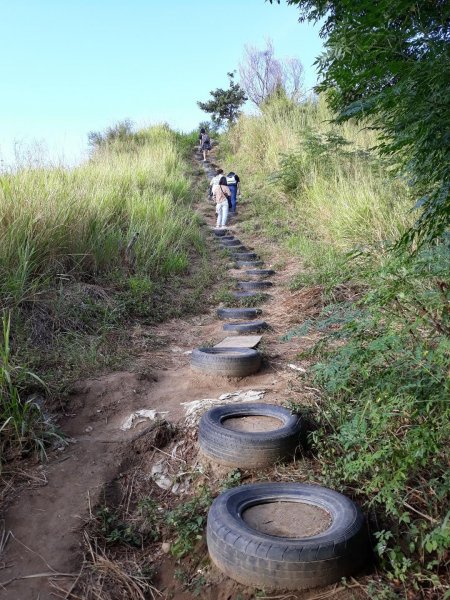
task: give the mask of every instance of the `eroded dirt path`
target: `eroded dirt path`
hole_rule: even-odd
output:
[[[315,391],[298,385],[299,372],[286,366],[294,361],[302,370],[309,367],[295,358],[299,349],[295,343],[281,343],[280,335],[304,318],[321,303],[316,294],[313,299],[291,294],[285,286],[298,266],[297,261],[277,255],[277,249],[265,246],[265,254],[272,257],[267,266],[283,258],[284,268],[273,277],[274,286],[270,299],[263,307],[263,318],[273,326],[272,330],[264,334],[262,350],[270,358],[256,375],[239,380],[203,376],[191,370],[189,353],[193,348],[206,343],[217,342],[226,337],[216,316],[216,306],[206,307],[202,316],[175,320],[153,327],[137,327],[130,332],[130,348],[144,347],[142,340],[151,339],[150,348],[141,351],[129,369],[76,383],[67,405],[67,412],[61,421],[61,427],[70,439],[69,447],[37,471],[36,484],[21,491],[5,515],[6,530],[12,533],[3,555],[0,573],[0,597],[6,600],[47,600],[64,597],[79,571],[82,558],[82,528],[91,511],[99,501],[105,484],[120,476],[120,470],[129,445],[149,427],[148,420],[127,431],[120,429],[133,410],[152,409],[164,414],[166,420],[177,425],[184,418],[183,402],[205,398],[217,398],[223,393],[239,390],[266,390],[264,401],[277,403],[300,396],[304,403],[314,402]],[[221,598],[251,598],[248,594],[238,596],[234,582],[217,575],[218,584],[200,597],[211,598]],[[161,576],[161,585],[171,588],[171,598],[194,598],[189,592],[173,590],[173,565],[168,563]],[[241,240],[258,250],[258,240],[239,233]],[[210,221],[212,217],[210,208],[203,203],[197,208]],[[242,273],[230,271],[230,276],[242,277]]]

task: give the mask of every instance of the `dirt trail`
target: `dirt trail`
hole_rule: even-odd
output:
[[[126,432],[120,427],[134,410],[151,409],[166,413],[165,417],[169,422],[178,423],[185,416],[181,402],[205,398],[216,398],[222,393],[250,389],[267,389],[264,401],[280,403],[294,395],[298,373],[286,367],[293,360],[298,349],[295,344],[280,344],[279,337],[290,321],[291,295],[282,285],[297,266],[293,260],[286,262],[284,271],[271,278],[278,290],[264,307],[263,317],[275,327],[272,331],[264,334],[263,349],[270,357],[270,362],[256,375],[238,381],[200,375],[189,369],[189,351],[207,340],[220,341],[226,334],[212,307],[201,317],[174,320],[154,327],[138,327],[130,333],[130,345],[138,347],[143,335],[159,341],[154,350],[141,352],[130,369],[83,381],[77,383],[67,405],[68,411],[61,421],[61,427],[71,441],[68,448],[39,470],[35,485],[22,491],[9,508],[5,517],[6,530],[11,532],[11,537],[1,558],[0,575],[0,598],[7,600],[48,600],[64,596],[59,590],[69,588],[79,570],[82,556],[81,545],[81,530],[90,510],[99,500],[104,484],[118,476],[126,449],[135,438],[148,428],[148,421]],[[234,598],[232,582],[221,578],[221,598]],[[170,564],[162,576],[162,582],[171,581]],[[174,598],[192,598],[190,594],[176,591]],[[211,215],[211,209],[203,204],[199,208],[201,213]],[[251,237],[242,235],[246,244],[253,245]],[[314,392],[303,391],[304,402]],[[230,276],[243,274],[231,271]]]

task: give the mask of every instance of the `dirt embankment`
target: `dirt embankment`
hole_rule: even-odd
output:
[[[125,544],[123,551],[97,546],[89,524],[97,517],[99,507],[120,506],[123,513],[133,515],[140,500],[149,498],[168,508],[175,506],[206,484],[217,492],[230,471],[207,463],[198,455],[195,428],[186,427],[184,403],[247,390],[264,390],[264,401],[278,403],[289,401],[311,405],[317,401],[317,392],[301,379],[309,364],[296,358],[300,350],[296,342],[281,342],[280,335],[321,308],[321,290],[293,294],[285,287],[298,268],[297,262],[280,255],[278,248],[265,244],[263,249],[268,265],[284,264],[272,279],[274,286],[270,297],[263,306],[263,318],[273,327],[264,335],[261,349],[265,358],[262,371],[240,381],[200,375],[191,370],[189,353],[195,347],[220,341],[225,335],[216,314],[217,305],[206,306],[201,316],[173,320],[157,326],[137,326],[129,332],[130,355],[135,356],[129,369],[77,382],[66,404],[66,413],[61,417],[60,426],[69,439],[68,448],[51,456],[47,464],[29,472],[26,485],[15,496],[5,513],[5,526],[10,535],[1,551],[0,596],[6,600],[37,600],[89,598],[151,598],[150,590],[139,595],[139,583],[127,565],[154,567],[155,596],[179,600],[199,597],[214,600],[251,599],[256,593],[226,578],[208,563],[205,542],[200,540],[194,552],[180,562],[166,554],[171,540],[160,539],[138,548]],[[266,473],[239,473],[241,482],[271,477],[280,480],[311,478],[315,466],[306,460]],[[359,598],[358,585],[347,591],[338,586],[287,598]],[[124,426],[132,413],[144,409],[157,411],[166,424],[158,426],[146,419],[126,430]],[[239,222],[245,219],[245,207],[233,227],[247,246],[262,250],[262,241],[239,230]],[[205,227],[210,226],[215,215],[205,199],[195,207],[205,220]],[[175,471],[179,485],[161,486],[162,477],[170,477]],[[214,243],[210,241],[210,261],[218,260]],[[230,270],[229,277],[242,278],[242,272]],[[287,366],[294,362],[298,370]]]

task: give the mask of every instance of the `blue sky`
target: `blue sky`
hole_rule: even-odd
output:
[[[210,90],[227,85],[227,72],[238,68],[245,43],[263,48],[266,37],[272,38],[277,56],[294,56],[300,58],[305,67],[305,84],[310,89],[316,78],[312,63],[321,50],[318,28],[308,24],[298,24],[296,7],[267,3],[263,0],[232,0],[222,1],[182,0],[3,0],[1,9],[0,64],[0,156],[6,164],[12,162],[14,142],[23,148],[37,141],[47,148],[50,159],[74,163],[86,156],[88,131],[102,129],[128,117],[140,126],[163,121],[178,129],[191,130],[208,117],[197,107],[196,100],[208,100]]]

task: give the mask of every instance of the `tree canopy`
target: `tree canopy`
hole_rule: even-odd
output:
[[[421,211],[416,223],[403,239],[409,242],[415,240],[421,243],[434,240],[446,232],[450,223],[450,5],[448,0],[421,1],[402,0],[288,0],[288,4],[299,6],[301,21],[308,20],[322,23],[321,35],[326,38],[325,51],[316,61],[322,79],[316,89],[327,92],[331,106],[338,114],[337,120],[370,118],[371,124],[380,130],[380,152],[391,158],[394,164],[412,185],[418,199],[415,207]]]
[[[229,88],[226,90],[219,88],[210,92],[212,99],[206,102],[197,102],[198,106],[204,111],[211,114],[211,118],[214,124],[218,126],[222,126],[225,120],[230,125],[235,121],[239,114],[240,109],[247,99],[245,92],[237,82],[234,82],[234,72],[228,72],[229,82]]]

